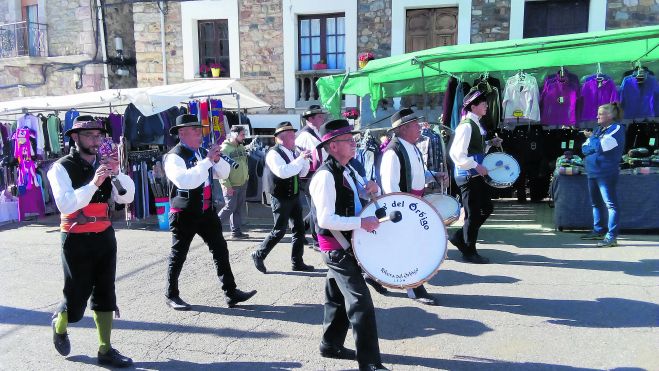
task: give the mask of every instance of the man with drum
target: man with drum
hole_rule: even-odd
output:
[[[361,185],[360,178],[347,164],[355,156],[356,142],[352,136],[354,132],[346,119],[328,121],[320,127],[321,145],[327,152],[328,157],[317,171],[310,184],[310,191],[318,233],[319,246],[328,269],[325,284],[325,295],[323,333],[320,349],[321,356],[330,358],[357,359],[360,370],[387,370],[381,363],[374,306],[367,286],[351,248],[352,231],[361,228],[370,233],[378,228],[379,220],[373,216],[363,218],[357,217],[361,209],[361,203],[359,199],[359,189],[363,187],[365,192],[376,194],[380,191],[373,181]],[[357,354],[343,345],[350,325],[352,325]]]
[[[202,132],[202,125],[196,116],[186,114],[177,117],[175,126],[170,128],[170,135],[178,135],[180,142],[164,156],[164,170],[170,183],[170,202],[171,206],[169,218],[172,243],[168,266],[168,275],[166,295],[166,304],[175,310],[190,310],[191,306],[180,298],[178,281],[193,238],[198,235],[206,242],[213,257],[217,275],[221,283],[227,305],[232,307],[249,299],[256,294],[256,290],[245,292],[238,289],[231,269],[227,244],[222,234],[221,220],[213,208],[211,197],[211,177],[226,178],[230,172],[230,166],[221,156],[220,145],[214,145],[208,150],[201,147],[203,139]]]
[[[473,90],[464,98],[463,105],[464,118],[456,128],[455,135],[449,153],[456,167],[454,175],[456,182],[460,189],[462,201],[465,212],[465,218],[463,227],[458,229],[448,240],[461,251],[465,262],[480,264],[488,263],[489,259],[478,254],[476,245],[479,229],[493,211],[493,205],[491,200],[490,191],[485,178],[488,174],[487,169],[481,164],[490,145],[501,146],[502,140],[496,136],[489,141],[485,141],[486,130],[480,123],[480,118],[486,114],[488,106],[486,99],[486,94],[478,90]]]
[[[392,128],[389,130],[394,132],[394,136],[388,145],[383,155],[380,167],[380,174],[383,193],[404,192],[413,194],[417,196],[423,196],[425,185],[434,181],[441,177],[447,182],[448,178],[447,173],[436,173],[426,170],[421,153],[416,145],[420,138],[421,128],[418,117],[411,108],[403,108],[391,117]],[[423,285],[407,290],[408,297],[426,305],[438,305],[437,301],[426,291],[425,287]]]
[[[305,237],[305,231],[300,198],[300,178],[305,176],[309,170],[309,159],[312,154],[308,151],[298,153],[295,148],[295,129],[291,123],[286,121],[279,124],[275,130],[275,137],[276,145],[267,152],[265,160],[267,169],[263,172],[272,198],[271,203],[274,221],[273,229],[251,255],[255,266],[262,273],[268,272],[263,261],[274,247],[284,236],[289,224],[290,219],[293,223],[293,235],[291,239],[292,249],[291,258],[292,270],[309,272],[314,270],[313,266],[305,264],[303,260],[303,241]]]

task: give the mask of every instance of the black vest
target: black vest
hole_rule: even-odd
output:
[[[311,167],[307,175],[303,179],[307,180],[311,179],[311,178],[317,169],[313,169],[314,159],[317,159],[318,163],[318,169],[322,164],[322,148],[314,148],[310,151],[314,152],[311,159],[312,162]],[[322,142],[321,138],[317,135],[315,131],[309,125],[305,125],[300,131],[302,132],[306,132],[310,135],[317,139],[318,141]]]
[[[316,172],[317,175],[323,171],[328,171],[333,175],[336,193],[335,208],[335,213],[340,216],[347,217],[354,217],[355,213],[354,192],[348,183],[344,179],[344,175],[343,175],[345,168],[333,157],[330,154],[321,167]],[[315,211],[316,209],[312,201],[312,206],[314,210],[313,216],[317,234],[325,236],[332,236],[332,233],[327,229],[320,228],[318,224]],[[352,236],[352,231],[340,231],[349,242],[351,242]],[[357,173],[355,176],[359,176]]]
[[[388,145],[386,150],[393,150],[398,158],[400,165],[399,188],[401,192],[411,192],[412,176],[411,171],[410,160],[407,152],[405,148],[398,137],[394,137]]]
[[[469,157],[478,154],[485,154],[485,145],[484,138],[481,133],[480,126],[470,119],[466,118],[467,119],[462,120],[460,124],[469,124],[471,127],[471,135],[470,140],[467,151]]]
[[[297,196],[299,192],[299,173],[291,177],[284,179],[277,177],[268,167],[266,162],[266,166],[264,170],[264,177],[267,184],[265,188],[270,194],[278,199],[291,199]],[[278,143],[268,151],[275,151],[284,160],[286,164],[290,163],[290,160]],[[298,184],[298,189],[295,193],[294,184],[297,180]]]
[[[69,155],[63,157],[56,162],[60,164],[65,168],[71,180],[73,189],[78,189],[90,183],[94,177],[95,173],[94,167],[81,157],[76,148],[71,148]],[[112,187],[110,178],[108,176],[102,184],[94,194],[90,202],[91,203],[107,203],[112,194]]]
[[[201,214],[203,211],[203,193],[204,183],[201,183],[197,188],[191,189],[179,189],[170,181],[168,181],[170,192],[170,204],[171,208],[181,209],[196,214]],[[179,143],[167,153],[170,155],[176,155],[180,157],[184,160],[187,169],[194,167],[198,161],[194,152]],[[207,151],[203,148],[199,148],[201,157],[203,158],[207,155]],[[212,169],[209,170],[209,180]]]

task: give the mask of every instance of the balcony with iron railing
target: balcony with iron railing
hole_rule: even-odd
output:
[[[296,108],[305,108],[312,104],[319,104],[319,94],[316,85],[316,81],[320,78],[325,76],[345,73],[345,70],[333,69],[325,69],[321,70],[308,70],[298,71],[295,73],[296,81]]]
[[[47,25],[39,23],[23,21],[19,22],[4,24],[0,25],[0,58],[8,58],[28,56],[31,57],[44,57],[48,56],[47,43]]]

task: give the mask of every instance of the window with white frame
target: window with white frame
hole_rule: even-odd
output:
[[[198,27],[199,59],[200,63],[209,66],[215,64],[219,64],[221,69],[222,76],[230,76],[230,50],[229,43],[228,20],[224,19],[216,19],[212,20],[198,20]]]
[[[326,64],[328,69],[345,69],[345,17],[344,13],[339,13],[335,14],[309,15],[298,16],[298,66],[301,71],[313,69],[313,64]]]

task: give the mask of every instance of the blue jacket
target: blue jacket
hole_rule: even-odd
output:
[[[597,127],[592,136],[585,141],[582,146],[582,151],[585,158],[585,164],[588,178],[597,178],[606,177],[619,174],[620,163],[625,147],[625,127],[616,123],[612,123],[608,128]]]

